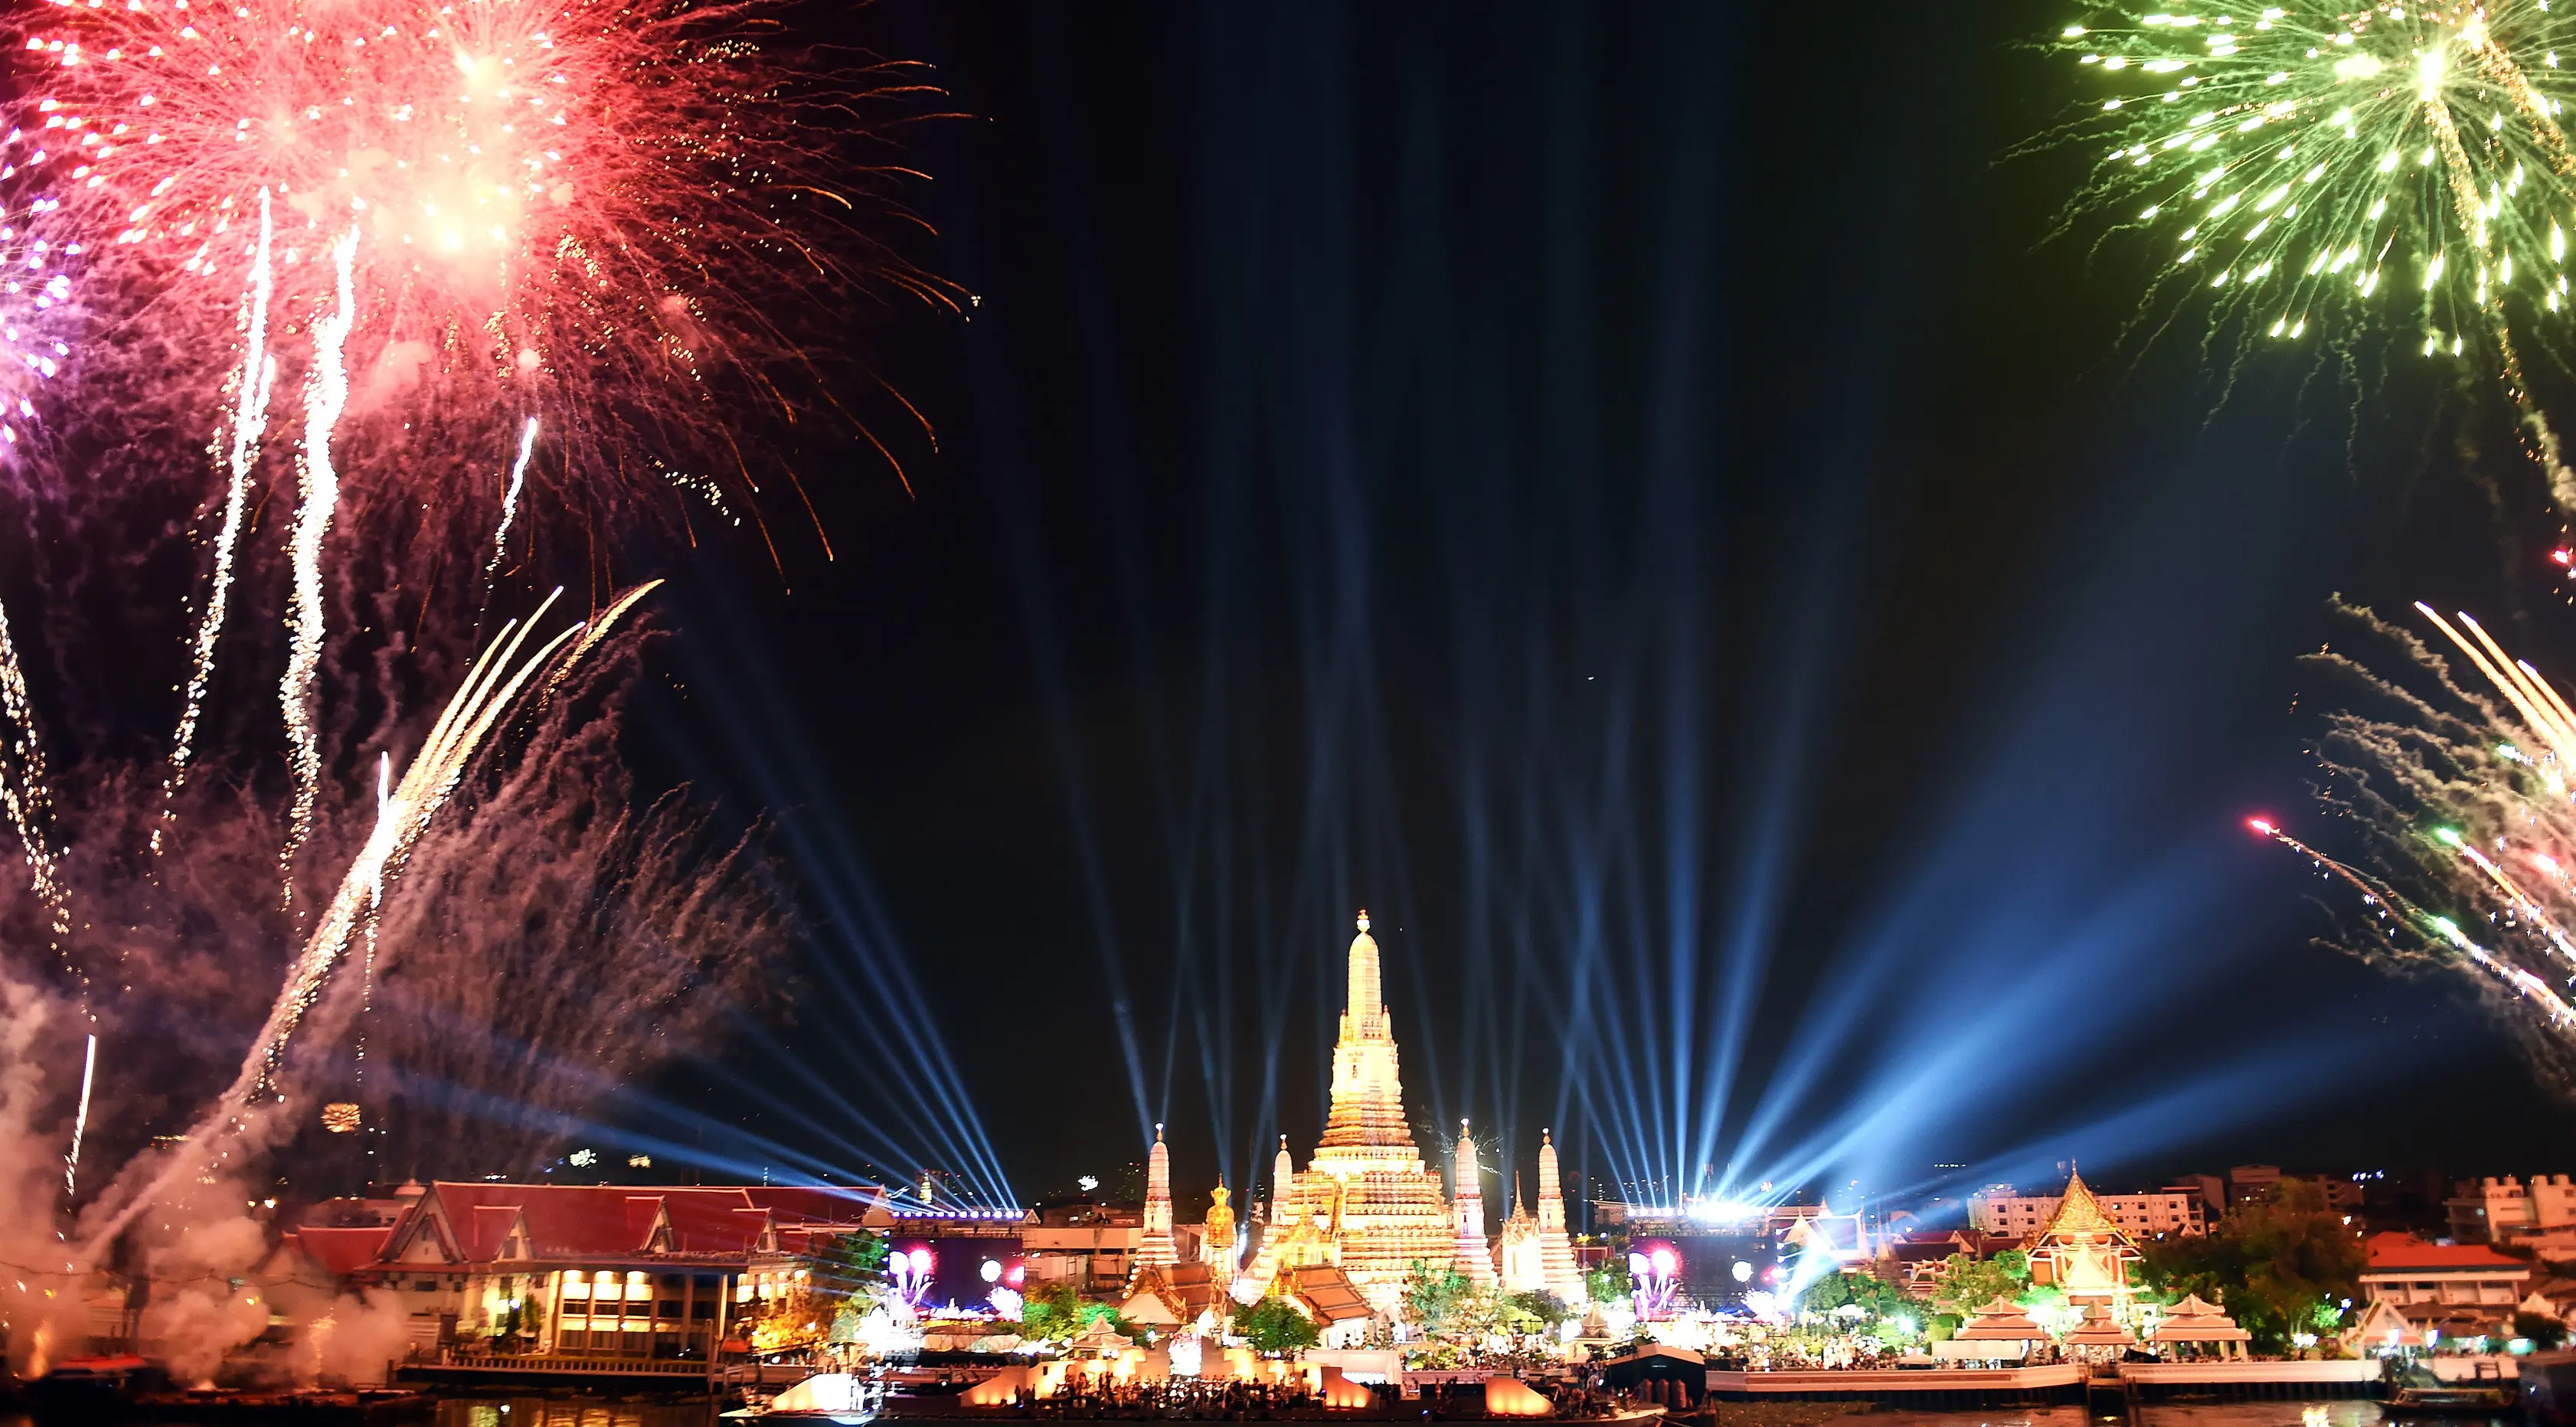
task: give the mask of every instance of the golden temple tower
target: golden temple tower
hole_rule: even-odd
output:
[[[1201,1257],[1209,1267],[1211,1280],[1221,1293],[1228,1291],[1235,1275],[1235,1216],[1230,1204],[1230,1195],[1221,1177],[1214,1191],[1202,1234]]]
[[[1274,1220],[1289,1231],[1268,1236],[1251,1272],[1267,1281],[1295,1262],[1335,1263],[1380,1312],[1396,1313],[1408,1269],[1416,1260],[1436,1266],[1451,1263],[1456,1247],[1455,1228],[1439,1174],[1427,1167],[1408,1127],[1403,1107],[1398,1054],[1381,997],[1380,954],[1363,910],[1348,952],[1347,1005],[1339,1019],[1326,1127],[1308,1167],[1289,1176],[1274,1202]],[[1289,1168],[1283,1140],[1280,1169]]]

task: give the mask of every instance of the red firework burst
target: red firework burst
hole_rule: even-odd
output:
[[[780,33],[758,4],[642,0],[50,0],[13,34],[27,72],[0,161],[41,181],[103,265],[83,280],[135,286],[147,316],[228,338],[251,286],[263,199],[275,211],[273,347],[294,367],[322,363],[297,349],[334,309],[334,247],[355,234],[355,309],[345,342],[350,415],[390,408],[410,417],[435,400],[507,427],[542,414],[552,437],[583,429],[626,445],[609,464],[707,494],[724,469],[686,469],[743,394],[780,399],[765,373],[798,353],[775,316],[866,269],[951,306],[949,290],[857,238],[852,197],[813,179],[857,97],[911,89],[883,67],[827,93],[764,45]]]

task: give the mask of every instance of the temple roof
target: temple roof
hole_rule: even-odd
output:
[[[2045,1337],[2043,1330],[2018,1307],[1999,1295],[1983,1307],[1952,1336],[1959,1340],[2031,1340]]]
[[[2055,1212],[2037,1237],[2043,1239],[2080,1234],[2090,1234],[2101,1237],[2125,1237],[2077,1172],[2071,1172],[2066,1189]]]
[[[2134,1346],[2137,1340],[2129,1330],[2110,1317],[2104,1307],[2097,1304],[2087,1314],[2079,1326],[2063,1339],[2067,1344],[2079,1346]]]
[[[1290,1276],[1291,1294],[1314,1321],[1325,1324],[1367,1318],[1372,1314],[1371,1306],[1341,1269],[1329,1265],[1297,1268]]]
[[[2252,1336],[2218,1307],[2200,1299],[2194,1294],[2165,1311],[2152,1335],[2153,1342],[2246,1341]]]

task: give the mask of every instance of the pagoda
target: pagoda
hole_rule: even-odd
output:
[[[1274,1233],[1268,1235],[1250,1272],[1275,1288],[1299,1266],[1336,1266],[1379,1313],[1397,1315],[1408,1269],[1417,1261],[1438,1267],[1452,1263],[1458,1238],[1439,1173],[1427,1166],[1407,1124],[1401,1092],[1398,1052],[1381,994],[1379,952],[1363,910],[1348,952],[1347,1005],[1339,1020],[1326,1125],[1317,1149],[1303,1170],[1291,1170],[1283,1143],[1273,1202]]]

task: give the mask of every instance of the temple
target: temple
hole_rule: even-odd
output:
[[[1397,1050],[1381,995],[1379,952],[1363,910],[1348,952],[1348,999],[1335,1045],[1327,1122],[1317,1150],[1303,1170],[1292,1170],[1283,1138],[1273,1190],[1272,1225],[1250,1271],[1256,1279],[1277,1287],[1301,1267],[1336,1266],[1379,1313],[1397,1316],[1406,1272],[1414,1262],[1449,1265],[1459,1249],[1459,1230],[1437,1171],[1427,1166],[1405,1120]]]
[[[2132,1290],[2128,1280],[2128,1265],[2141,1257],[2132,1240],[2109,1216],[2079,1174],[2072,1171],[2064,1195],[2047,1225],[2025,1243],[2034,1284],[2055,1286],[2074,1304],[2126,1317]]]

